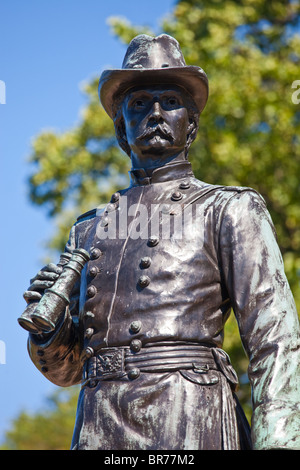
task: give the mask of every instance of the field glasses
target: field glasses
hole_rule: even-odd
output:
[[[80,248],[73,250],[72,254],[68,253],[61,254],[58,264],[63,268],[61,274],[52,287],[45,289],[43,296],[40,300],[34,300],[29,302],[24,312],[18,319],[20,326],[26,330],[34,334],[49,333],[54,330],[62,314],[70,302],[70,294],[76,282],[80,277],[83,269],[86,263],[90,258],[89,253],[85,250]]]

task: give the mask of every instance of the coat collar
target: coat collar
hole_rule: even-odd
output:
[[[142,169],[144,168],[136,169],[132,169],[129,173],[131,181],[131,186],[137,186],[146,185],[180,179],[181,178],[192,177],[194,176],[190,162],[186,161],[183,161],[159,167]]]

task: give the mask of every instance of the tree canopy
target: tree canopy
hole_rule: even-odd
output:
[[[300,43],[299,28],[300,7],[298,1],[280,0],[269,2],[261,0],[251,0],[223,2],[219,0],[187,0],[178,2],[173,11],[163,22],[160,30],[173,36],[180,42],[187,64],[201,66],[208,74],[210,85],[210,96],[206,107],[200,119],[200,127],[197,139],[190,149],[190,157],[196,177],[212,184],[250,186],[259,191],[266,201],[277,231],[279,243],[283,254],[288,277],[298,304],[300,300],[299,278],[300,262],[300,221],[299,198],[300,194],[299,175],[300,151],[300,110],[292,100],[292,83],[299,78]],[[52,249],[63,250],[70,226],[79,214],[108,201],[112,192],[127,185],[130,161],[118,146],[112,122],[99,103],[97,88],[99,76],[83,87],[88,100],[80,123],[64,133],[43,132],[35,138],[30,158],[31,170],[29,181],[30,198],[34,204],[46,209],[57,225],[57,231],[49,245]],[[126,44],[137,34],[142,32],[151,33],[147,27],[135,26],[119,18],[111,18],[110,23],[114,34]]]
[[[72,435],[75,421],[78,386],[66,389],[59,389],[46,399],[44,407],[39,410],[35,413],[31,414],[24,410],[13,420],[11,428],[6,434],[5,440],[0,447],[0,450],[69,450],[71,446]]]
[[[300,270],[300,191],[299,178],[300,156],[300,108],[292,100],[293,82],[299,78],[300,50],[300,1],[280,0],[269,2],[262,0],[225,1],[217,0],[186,0],[177,2],[174,9],[161,25],[161,31],[174,36],[181,45],[187,64],[201,66],[209,76],[210,94],[207,106],[201,116],[198,136],[191,148],[189,156],[196,177],[210,184],[249,186],[260,192],[265,199],[275,225],[287,275],[294,294],[299,312],[300,302],[299,274]],[[63,133],[43,132],[34,139],[30,158],[31,174],[28,183],[31,201],[46,210],[57,226],[56,234],[49,242],[50,249],[62,251],[71,225],[79,214],[107,202],[114,191],[127,186],[130,160],[119,148],[115,137],[113,124],[99,103],[97,91],[99,77],[95,77],[84,88],[87,101],[80,123]],[[232,320],[227,327],[226,340],[227,349],[241,378],[240,397],[250,419],[249,390],[243,384],[247,361],[240,345],[236,324]],[[148,27],[133,25],[119,18],[110,18],[112,32],[125,44],[141,32],[151,34]]]

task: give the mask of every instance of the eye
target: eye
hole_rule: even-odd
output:
[[[128,100],[127,107],[128,109],[134,111],[139,111],[144,109],[147,103],[147,99],[144,98],[146,97],[140,96],[133,96]]]
[[[169,107],[173,108],[179,105],[179,102],[176,96],[169,96],[171,97],[167,97],[165,101],[165,104]]]
[[[139,109],[143,108],[145,106],[145,102],[141,99],[136,99],[138,100],[135,100],[133,104],[134,108]]]

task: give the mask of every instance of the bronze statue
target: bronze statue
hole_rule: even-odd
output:
[[[188,157],[188,150],[197,133],[199,117],[208,99],[208,78],[200,67],[186,65],[178,43],[174,38],[164,34],[154,38],[141,34],[130,43],[121,70],[106,70],[99,80],[100,101],[114,122],[119,145],[131,157],[130,187],[114,194],[105,209],[94,209],[79,217],[71,230],[65,253],[71,254],[78,249],[88,251],[80,276],[66,284],[71,291],[67,307],[62,307],[50,331],[39,325],[39,331],[29,333],[29,354],[36,367],[51,381],[60,386],[81,385],[72,449],[134,450],[261,449],[300,448],[299,423],[299,323],[293,298],[286,279],[273,225],[262,196],[250,188],[215,186],[195,179]],[[222,349],[224,325],[232,308],[237,319],[242,342],[249,359],[248,373],[252,388],[253,418],[251,431],[235,393],[239,381],[228,357]],[[31,313],[32,317],[46,288],[56,289],[55,279],[60,279],[62,267],[51,265],[40,271],[24,296],[36,304]]]

